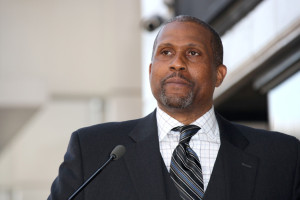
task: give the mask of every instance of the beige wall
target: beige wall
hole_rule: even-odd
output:
[[[142,112],[141,97],[141,84],[140,9],[139,0],[128,0],[124,1],[112,0],[54,0],[50,1],[30,0],[0,0],[0,121],[6,119],[6,124],[1,124],[0,131],[0,138],[6,134],[14,136],[0,150],[0,200],[36,200],[45,199],[49,193],[50,185],[57,174],[59,164],[63,158],[71,132],[81,127],[106,121],[112,121],[130,119],[140,117]],[[18,120],[26,123],[21,125],[19,129],[9,132],[10,126],[5,125],[21,116],[27,120]],[[10,110],[17,110],[16,114],[10,121],[6,117],[6,113]],[[21,111],[25,109],[34,111],[29,116]]]
[[[1,30],[0,37],[1,41],[0,50],[1,54],[0,77],[4,77],[38,79],[46,85],[50,93],[80,95],[96,95],[110,93],[112,89],[133,87],[139,88],[140,74],[137,67],[140,63],[140,55],[139,0],[132,0],[124,2],[115,0],[88,1],[78,0],[59,0],[49,1],[27,0],[0,0],[0,9]],[[127,72],[133,73],[131,77]]]

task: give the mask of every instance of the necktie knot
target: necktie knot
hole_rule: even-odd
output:
[[[172,130],[177,131],[181,132],[180,133],[180,138],[179,143],[184,144],[188,144],[190,141],[191,137],[193,137],[200,129],[201,128],[195,125],[185,125],[183,126],[179,126],[172,129]]]

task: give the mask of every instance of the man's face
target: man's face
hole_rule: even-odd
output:
[[[196,23],[188,22],[173,22],[166,25],[161,31],[157,39],[157,43],[153,55],[153,59],[149,69],[151,89],[153,94],[157,101],[160,108],[164,110],[177,109],[183,110],[200,109],[209,110],[212,105],[212,100],[214,89],[215,87],[220,85],[226,73],[226,67],[222,65],[215,67],[213,60],[213,53],[211,45],[212,36],[209,31]]]

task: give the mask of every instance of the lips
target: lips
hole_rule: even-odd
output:
[[[173,77],[168,79],[165,81],[165,84],[169,84],[180,85],[178,86],[183,85],[190,86],[191,84],[187,81],[181,78],[177,77]]]
[[[168,87],[172,88],[176,90],[185,88],[189,87],[190,88],[194,86],[194,83],[183,75],[183,74],[176,72],[173,73],[163,79],[161,83],[161,87],[163,88],[167,86]]]

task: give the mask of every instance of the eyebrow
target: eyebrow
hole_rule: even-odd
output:
[[[186,46],[193,47],[202,47],[202,45],[191,43]]]
[[[169,46],[167,47],[175,46],[173,44],[169,43],[162,43],[158,45],[157,46],[157,47],[164,46]],[[191,43],[188,44],[184,46],[193,47],[202,47],[202,45]]]
[[[170,43],[160,43],[162,44],[158,44],[157,47],[164,46],[174,46]]]

